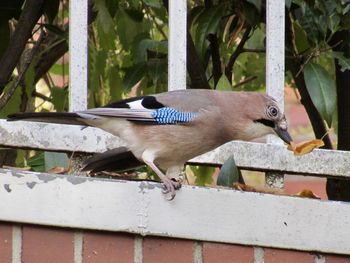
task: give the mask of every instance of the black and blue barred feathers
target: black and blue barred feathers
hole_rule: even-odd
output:
[[[181,112],[175,109],[167,107],[163,107],[152,112],[152,116],[154,119],[158,124],[172,124],[189,122],[195,118],[198,113],[192,112]]]

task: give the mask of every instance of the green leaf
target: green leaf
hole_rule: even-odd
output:
[[[98,34],[98,38],[97,40],[99,45],[96,45],[100,48],[104,50],[114,50],[115,48],[115,41],[116,41],[114,29],[112,25],[108,26],[108,29],[107,27],[104,23],[103,20],[97,20],[96,27]]]
[[[215,170],[215,168],[214,167],[204,166],[190,166],[190,168],[195,176],[195,184],[199,186],[203,186],[212,184],[213,180],[213,174]]]
[[[302,6],[294,11],[297,19],[300,25],[303,29],[305,32],[308,39],[311,43],[316,43],[320,40],[322,40],[322,36],[323,32],[320,32],[320,26],[318,23],[326,22],[324,21],[318,21],[318,16],[315,15],[314,11],[310,9],[307,5],[303,4]],[[327,25],[322,25],[322,27],[327,28]]]
[[[26,72],[25,73],[25,88],[27,96],[30,100],[32,98],[32,94],[35,88],[34,82],[35,72],[34,63],[31,63],[28,68]]]
[[[333,52],[335,51],[331,52],[332,57],[336,58],[339,65],[340,65],[342,73],[343,72],[347,70],[350,70],[350,58],[345,57],[343,53],[344,52]]]
[[[55,25],[49,24],[44,24],[44,27],[53,33],[66,39],[68,38],[66,31],[63,30],[59,27]]]
[[[202,57],[203,57],[208,44],[206,40],[208,34],[213,34],[217,31],[220,24],[221,19],[225,12],[224,11],[224,5],[218,5],[211,8],[205,10],[198,16],[197,23],[198,25],[196,30],[195,39],[195,44],[198,51],[201,56]]]
[[[232,86],[228,79],[227,78],[225,74],[222,74],[222,75],[219,80],[216,87],[217,90],[226,91],[232,91]]]
[[[66,153],[54,152],[44,152],[45,162],[45,170],[47,171],[55,167],[68,167],[69,163],[69,160]]]
[[[299,54],[305,51],[310,47],[306,33],[300,25],[296,22],[293,23],[293,27],[295,34],[295,43]]]
[[[62,76],[63,75],[65,76],[69,74],[69,66],[68,61],[65,61],[65,63],[56,63],[51,67],[49,72],[52,74],[58,75]]]
[[[97,18],[96,18],[98,23],[101,25],[103,30],[105,34],[111,33],[112,29],[113,31],[114,24],[113,19],[106,5],[106,1],[104,0],[95,0],[94,3],[94,7],[97,12],[98,10]]]
[[[336,105],[336,89],[334,81],[331,76],[323,67],[318,64],[310,63],[305,66],[304,71],[304,76],[307,89],[309,93],[314,104],[321,115],[327,123],[330,128],[331,126],[333,113],[335,109]]]
[[[142,18],[138,18],[138,12],[132,12],[132,10],[125,10],[120,8],[117,13],[116,17],[117,31],[120,42],[125,50],[130,50],[130,48],[135,40],[135,37],[141,33],[149,30],[150,28],[150,24],[142,19],[143,16],[140,17]],[[143,15],[142,12],[141,15]]]
[[[162,6],[159,0],[143,0],[144,3],[149,6],[154,8],[158,8],[162,7]]]
[[[134,62],[139,63],[137,62],[147,61],[148,56],[147,55],[147,51],[151,51],[155,53],[167,54],[167,41],[157,41],[150,39],[142,39],[140,42],[136,43],[137,45],[136,51],[132,53]]]
[[[21,98],[22,96],[22,92],[20,87],[17,87],[14,94],[13,94],[8,102],[5,106],[5,107],[1,109],[0,113],[0,117],[5,118],[10,114],[15,113],[20,111],[20,106],[22,102]],[[9,88],[14,84],[12,83],[16,80],[12,80],[12,81],[8,83],[5,87],[4,93],[7,93]]]
[[[258,11],[256,7],[252,4],[248,2],[244,1],[242,1],[243,12],[246,20],[248,23],[250,25],[254,27],[259,23],[259,18],[260,16]]]
[[[49,170],[55,167],[68,167],[69,161],[68,157],[65,153],[53,152],[41,152],[28,159],[27,164],[31,167],[33,171],[40,172],[44,172]]]
[[[293,0],[285,0],[285,4],[287,9],[290,9],[292,1]]]
[[[122,80],[119,74],[119,69],[115,66],[113,66],[109,68],[108,72],[108,76],[109,92],[111,99],[111,101],[117,101],[122,99],[123,88]]]
[[[260,13],[261,10],[261,0],[247,0],[247,1],[255,6]]]
[[[137,64],[127,69],[123,82],[123,85],[124,89],[128,91],[137,83],[144,77],[147,72],[147,64],[143,62],[138,64]]]
[[[156,85],[157,85],[160,80],[164,77],[166,78],[167,68],[167,59],[163,59],[153,58],[154,59],[150,59],[147,63],[148,76],[153,80],[153,84]]]
[[[227,160],[225,161],[221,168],[217,181],[217,185],[229,187],[232,187],[233,183],[238,182],[240,175],[241,177],[241,173],[240,171],[236,165],[233,156],[232,156]]]
[[[64,111],[67,101],[68,97],[68,93],[66,89],[61,88],[57,87],[53,87],[52,86],[51,91],[52,102],[56,110],[57,111],[59,112]]]

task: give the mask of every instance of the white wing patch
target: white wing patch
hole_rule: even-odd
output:
[[[141,100],[136,100],[131,102],[125,103],[129,105],[130,109],[146,109],[142,104],[142,100],[144,99],[139,99]]]

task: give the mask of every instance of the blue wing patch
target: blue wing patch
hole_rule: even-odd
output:
[[[193,112],[181,112],[175,109],[167,107],[163,107],[152,112],[152,116],[157,123],[160,124],[169,124],[184,123],[189,122],[195,118],[198,114],[199,113]]]

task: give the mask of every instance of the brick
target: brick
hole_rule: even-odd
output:
[[[275,249],[269,248],[265,248],[264,251],[264,263],[282,263],[280,262],[287,263],[296,263],[294,262],[303,263],[314,263],[314,259],[315,257],[314,255],[307,252],[296,251],[290,250]]]
[[[193,252],[194,242],[189,240],[178,239],[155,237],[146,237],[143,241],[143,263],[155,263],[153,262],[162,263],[186,263],[193,262]]]
[[[230,262],[239,263],[254,263],[254,248],[248,246],[234,245],[217,243],[207,242],[203,242],[203,263],[213,263],[217,262],[224,263],[232,263]]]
[[[23,226],[22,235],[22,263],[61,263],[63,262],[68,263],[74,263],[74,232],[70,230],[55,228],[50,228],[35,226],[25,225],[27,226]]]
[[[326,187],[326,178],[322,178],[310,177],[304,178],[300,176],[294,175],[287,175],[285,179],[284,191],[288,194],[292,195],[296,194],[300,192],[304,189],[308,189],[310,190],[316,195],[325,200],[329,198],[327,198]]]
[[[134,236],[129,234],[119,233],[97,232],[87,232],[83,234],[83,263],[99,263],[101,262],[106,263],[134,263]]]
[[[12,261],[12,225],[3,223],[0,223],[0,262],[3,263],[11,263]]]
[[[350,256],[333,255],[327,255],[325,256],[326,260],[326,263],[350,263]]]

